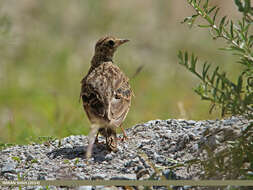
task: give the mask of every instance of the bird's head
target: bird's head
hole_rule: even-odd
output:
[[[113,59],[112,58],[114,54],[114,53],[119,46],[129,41],[130,40],[125,39],[121,39],[111,36],[106,36],[108,37],[104,37],[98,40],[95,46],[95,55],[109,58]]]

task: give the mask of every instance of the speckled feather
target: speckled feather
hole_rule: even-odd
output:
[[[88,117],[92,123],[98,123],[103,125],[113,126],[118,127],[124,120],[128,112],[130,105],[132,92],[129,84],[128,79],[124,74],[119,68],[111,62],[105,62],[91,71],[89,75],[82,80],[82,95],[83,105]]]

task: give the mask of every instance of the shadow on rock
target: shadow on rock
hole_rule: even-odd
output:
[[[46,154],[50,159],[54,159],[58,157],[60,157],[66,159],[70,159],[81,158],[85,159],[86,155],[87,147],[89,146],[75,146],[72,148],[62,148],[56,149]],[[95,159],[93,160],[96,162],[101,162],[105,160],[105,156],[109,153],[107,150],[105,145],[103,144],[97,144],[99,145],[94,144],[92,153],[91,157]]]

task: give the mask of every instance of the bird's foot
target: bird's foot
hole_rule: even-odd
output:
[[[117,140],[123,142],[124,142],[130,139],[128,137],[124,135],[123,137],[118,137]]]

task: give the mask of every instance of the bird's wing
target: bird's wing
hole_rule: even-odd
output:
[[[87,104],[90,110],[95,114],[109,121],[116,126],[120,125],[125,118],[130,106],[132,92],[130,86],[128,82],[128,78],[122,73],[118,67],[111,62],[105,62],[88,74],[82,81],[82,85],[81,96],[84,103],[84,108]]]
[[[122,76],[116,79],[115,82],[116,86],[114,86],[113,96],[112,96],[110,102],[109,100],[108,116],[109,120],[116,126],[118,126],[122,123],[126,116],[128,112],[131,102],[131,96],[132,92],[129,85],[128,80],[122,72]]]
[[[80,95],[82,99],[84,108],[87,113],[87,114],[89,118],[89,113],[91,113],[97,117],[103,118],[106,117],[106,111],[108,108],[108,104],[109,104],[107,99],[106,96],[110,95],[109,92],[110,92],[108,86],[108,80],[106,76],[105,76],[103,72],[103,68],[100,66],[90,71],[87,76],[85,76],[81,82],[82,86]]]

